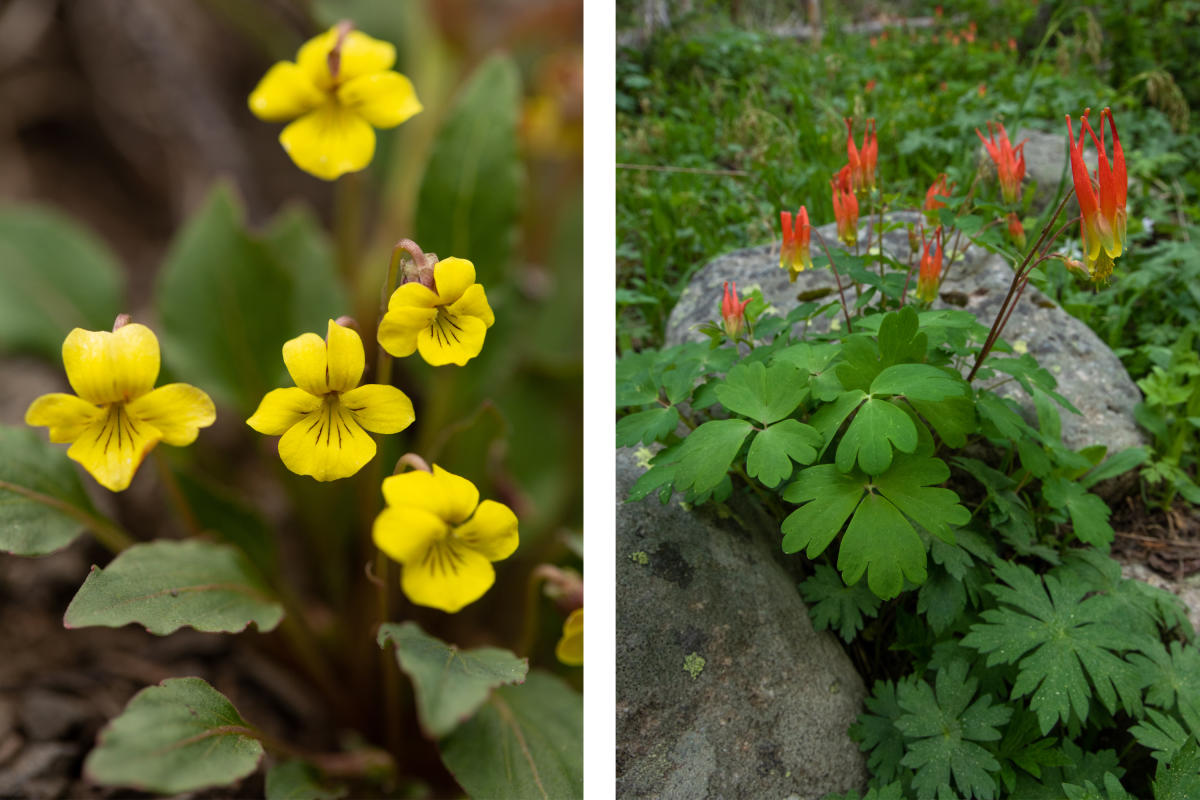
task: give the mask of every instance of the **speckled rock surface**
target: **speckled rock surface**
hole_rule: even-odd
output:
[[[747,530],[733,519],[718,520],[701,511],[687,511],[674,500],[665,507],[654,498],[631,505],[622,501],[642,471],[631,449],[617,450],[616,687],[617,797],[692,800],[700,798],[819,798],[830,791],[862,790],[866,782],[865,758],[845,732],[863,707],[864,685],[836,639],[829,632],[815,633],[793,579],[782,564],[777,531]]]
[[[1075,450],[1098,442],[1107,446],[1109,454],[1147,443],[1133,417],[1132,411],[1142,395],[1114,353],[1082,322],[1069,315],[1032,286],[1027,286],[1002,335],[1019,351],[1027,350],[1058,379],[1058,391],[1082,412],[1080,416],[1062,410],[1063,443]],[[778,245],[766,245],[725,254],[699,269],[683,292],[667,323],[666,345],[706,338],[695,329],[704,321],[717,318],[723,281],[737,281],[740,292],[760,287],[764,298],[782,315],[798,304],[797,295],[824,289],[837,297],[833,274],[826,268],[802,272],[795,284],[789,284],[786,271],[778,267]],[[1002,259],[980,248],[969,247],[947,272],[947,278],[934,308],[963,307],[973,312],[984,325],[990,325],[1002,303],[1012,277],[1012,268]],[[898,259],[907,261],[909,248],[906,233],[899,229],[884,236],[884,248]],[[1009,382],[997,389],[1022,403],[1030,419],[1035,419],[1031,400],[1015,382]],[[819,229],[827,241],[835,242],[837,226],[830,224]],[[886,219],[916,220],[915,213],[897,212]],[[814,321],[814,327],[829,325],[825,318]],[[859,230],[860,241],[866,238],[866,223]],[[853,303],[853,288],[847,288],[847,298]]]

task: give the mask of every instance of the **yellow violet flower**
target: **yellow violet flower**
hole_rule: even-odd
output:
[[[341,23],[301,46],[295,62],[280,62],[271,67],[248,98],[251,112],[268,123],[293,120],[279,135],[281,144],[298,167],[319,178],[332,181],[344,173],[365,169],[373,157],[375,146],[374,128],[392,128],[423,110],[410,79],[390,69],[395,61],[395,46],[352,29],[348,23]]]
[[[401,588],[412,603],[453,613],[480,598],[494,583],[495,573],[491,563],[509,557],[518,547],[518,519],[506,505],[490,500],[480,503],[478,489],[469,481],[440,468],[435,464],[430,472],[415,470],[385,478],[381,487],[388,506],[376,518],[373,528],[373,541],[387,556],[402,564]]]
[[[247,424],[261,434],[280,435],[279,454],[286,467],[297,474],[311,476],[319,481],[330,481],[351,476],[375,456],[376,444],[366,431],[384,434],[396,433],[408,427],[415,419],[412,403],[404,393],[392,386],[374,384],[358,385],[365,368],[364,348],[357,332],[330,319],[326,340],[314,333],[306,333],[285,343],[282,349],[284,362],[297,387],[274,389],[265,396]]]
[[[55,392],[35,399],[24,417],[28,425],[49,427],[50,442],[61,443],[72,442],[67,455],[82,465],[102,486],[114,492],[126,489],[146,455],[160,441],[173,446],[189,446],[197,437],[199,428],[212,425],[216,416],[212,400],[201,390],[186,383],[173,383],[154,389],[160,366],[160,353],[157,338],[149,328],[139,324],[125,324],[114,332],[73,329],[65,339],[62,352],[67,378],[76,395]]]
[[[564,622],[562,637],[556,645],[556,657],[563,663],[569,666],[583,666],[583,608],[573,610]]]
[[[475,283],[476,272],[472,263],[464,259],[450,257],[437,262],[433,271],[433,289],[417,281],[402,284],[393,293],[378,332],[379,343],[390,355],[403,358],[418,350],[423,359],[433,367],[452,363],[461,366],[481,352],[487,329],[493,325],[495,319],[482,285]]]

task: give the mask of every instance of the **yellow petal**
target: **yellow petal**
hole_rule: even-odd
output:
[[[447,309],[442,309],[429,327],[418,332],[417,337],[417,348],[423,359],[432,366],[440,366],[452,363],[461,366],[481,352],[484,341],[487,327],[484,321],[477,317],[454,314]]]
[[[337,83],[345,83],[361,75],[389,70],[395,62],[395,49],[392,44],[375,39],[357,30],[351,30],[344,39],[340,53]],[[328,56],[338,41],[338,31],[336,26],[305,43],[298,52],[297,63],[319,88],[328,89],[335,83],[330,73]]]
[[[465,259],[451,257],[439,261],[434,267],[434,281],[439,297],[439,304],[444,305],[452,304],[460,298],[470,285],[475,283],[476,272],[472,262]]]
[[[69,383],[80,397],[96,405],[127,401],[151,390],[157,377],[160,364],[159,346],[154,333],[147,327],[136,323],[125,325],[114,333],[104,331],[94,332],[76,328],[69,333],[63,345],[63,359]]]
[[[561,662],[570,666],[583,666],[583,609],[579,608],[572,612],[564,623],[562,637],[556,647],[556,656]]]
[[[420,559],[407,562],[402,569],[401,588],[411,602],[453,613],[481,597],[494,583],[495,575],[490,562],[480,554],[446,539],[432,545]]]
[[[362,170],[371,162],[375,147],[375,134],[370,125],[356,113],[335,104],[325,104],[294,121],[281,131],[280,142],[298,167],[323,180],[333,180],[345,173]]]
[[[171,383],[158,388],[127,404],[126,411],[133,420],[147,423],[158,430],[164,443],[173,446],[187,446],[197,438],[199,428],[211,426],[216,418],[214,405],[210,397],[197,387],[184,383]]]
[[[377,337],[380,344],[387,352],[396,357],[407,357],[417,350],[417,336],[420,331],[427,328],[436,315],[437,295],[426,287],[416,282],[405,284],[397,288],[390,299],[388,309],[380,324]]]
[[[259,433],[272,436],[281,435],[307,415],[312,413],[321,407],[322,399],[298,387],[291,387],[272,390],[265,395],[252,417],[247,420],[247,424]]]
[[[460,314],[480,318],[488,328],[494,324],[494,314],[487,300],[484,288],[479,284],[473,284],[466,290],[461,298],[450,306],[449,311],[454,314]]]
[[[389,128],[400,124],[423,110],[410,79],[396,72],[388,71],[360,76],[341,85],[337,92],[339,102],[357,113],[376,128]]]
[[[279,122],[293,119],[314,109],[325,101],[325,96],[296,64],[289,62],[280,62],[271,67],[251,94],[248,101],[250,110],[260,119],[271,122]]]
[[[279,453],[284,464],[294,473],[311,476],[319,481],[332,481],[353,475],[375,455],[376,447],[373,440],[340,406],[332,396],[324,401],[321,408],[309,414],[283,434],[279,442]]]
[[[150,424],[131,419],[121,404],[113,404],[105,415],[96,419],[80,436],[67,452],[68,456],[79,463],[104,487],[114,492],[126,489],[130,483],[134,474],[146,455],[161,438],[159,431]]]
[[[326,394],[329,390],[327,379],[327,350],[325,341],[316,333],[306,333],[285,343],[282,348],[283,358],[289,373],[298,387],[318,397]]]
[[[447,532],[447,524],[428,510],[411,507],[396,508],[388,506],[384,509],[375,520],[372,531],[373,540],[377,547],[392,559],[403,564],[419,559],[437,542],[441,541]]]
[[[49,427],[49,440],[56,443],[73,442],[94,422],[105,413],[104,409],[96,406],[76,396],[63,393],[52,393],[38,397],[33,402],[25,414],[25,422],[29,425]]]
[[[469,518],[478,504],[478,490],[470,481],[445,470],[434,464],[431,473],[419,469],[385,478],[382,484],[382,490],[388,505],[398,508],[409,507],[427,510],[446,522],[457,524]]]
[[[518,518],[508,506],[492,500],[485,500],[479,505],[471,519],[456,528],[453,533],[454,538],[462,542],[491,561],[496,561],[508,558],[518,547]]]
[[[364,429],[381,434],[392,434],[404,430],[416,419],[411,400],[400,390],[390,385],[368,384],[341,394],[340,401],[342,405]]]
[[[357,387],[365,368],[365,357],[364,350],[360,337],[354,329],[338,325],[335,321],[329,320],[327,332],[327,380],[329,389],[333,391],[345,392]]]

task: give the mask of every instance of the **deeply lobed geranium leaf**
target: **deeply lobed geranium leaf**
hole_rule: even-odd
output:
[[[808,607],[815,630],[836,629],[842,639],[849,644],[863,627],[865,616],[875,617],[881,601],[860,583],[848,587],[835,570],[823,564],[818,564],[813,575],[802,583],[799,588]]]
[[[897,685],[889,681],[876,681],[870,696],[865,699],[864,704],[866,709],[849,728],[849,735],[860,743],[860,749],[868,752],[867,763],[874,777],[883,782],[894,782],[902,773],[901,760],[904,755],[904,740],[895,723],[904,713],[897,700]],[[906,682],[900,681],[899,686],[903,687]]]
[[[982,612],[985,622],[974,625],[961,643],[988,655],[987,664],[1018,663],[1018,676],[1013,688],[1014,698],[1032,693],[1031,708],[1037,713],[1042,732],[1047,733],[1057,721],[1068,722],[1073,713],[1078,720],[1087,720],[1090,699],[1094,693],[1111,713],[1116,711],[1118,695],[1126,712],[1141,713],[1141,675],[1119,653],[1144,647],[1144,639],[1111,626],[1111,618],[1122,610],[1105,594],[1087,596],[1092,587],[1070,572],[1040,577],[1024,566],[998,562],[993,569],[1005,584],[987,587],[1002,607]]]
[[[1130,728],[1129,731],[1140,744],[1152,751],[1151,756],[1161,762],[1170,762],[1191,738],[1188,732],[1175,718],[1151,708],[1147,710],[1147,718]]]
[[[911,453],[916,449],[918,441],[917,429],[912,419],[901,409],[887,400],[879,398],[869,398],[858,410],[839,443],[836,454],[837,468],[848,473],[857,463],[863,471],[871,475],[878,475],[888,469],[892,462],[893,448],[902,452]]]
[[[901,686],[897,693],[898,704],[905,714],[896,720],[896,727],[906,738],[917,740],[907,745],[901,764],[916,770],[912,783],[920,800],[941,796],[942,787],[949,786],[952,778],[962,795],[987,800],[996,796],[998,787],[992,774],[1000,771],[1000,765],[991,751],[976,743],[996,741],[1002,737],[998,727],[1008,722],[1013,710],[1005,705],[994,706],[991,695],[983,695],[973,701],[979,681],[966,678],[968,666],[964,660],[954,660],[945,668],[938,671],[934,688],[923,680]]]
[[[1186,645],[1174,640],[1169,645],[1169,650],[1158,642],[1144,648],[1142,652],[1130,654],[1127,659],[1144,679],[1146,703],[1168,711],[1177,710],[1189,727],[1194,736],[1200,737],[1200,650],[1194,645]]]
[[[723,384],[716,387],[716,397],[729,411],[755,419],[763,425],[768,425],[790,415],[808,394],[808,376],[788,362],[777,362],[768,367],[760,362],[738,364],[730,370]]]
[[[758,479],[767,487],[773,488],[792,474],[792,462],[799,464],[809,464],[816,460],[822,441],[820,434],[812,427],[793,419],[784,419],[756,434],[747,453],[746,467],[749,475]]]
[[[1106,551],[1116,535],[1108,521],[1111,512],[1106,503],[1096,495],[1092,494],[1079,483],[1055,476],[1043,483],[1043,494],[1047,502],[1053,507],[1067,509],[1076,537],[1081,541]]]
[[[1155,800],[1190,800],[1200,796],[1200,743],[1193,737],[1170,761],[1160,761],[1155,776],[1153,787]]]

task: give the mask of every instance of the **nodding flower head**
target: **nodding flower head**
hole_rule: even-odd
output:
[[[878,156],[878,147],[875,130],[875,119],[868,119],[861,148],[856,147],[853,138],[853,122],[851,118],[845,118],[847,129],[847,145],[848,163],[853,191],[867,193],[875,188],[876,183],[875,174]]]
[[[1006,203],[1011,204],[1017,201],[1020,191],[1020,185],[1025,173],[1025,160],[1023,150],[1026,140],[1013,147],[1002,124],[990,122],[986,123],[989,130],[989,138],[985,139],[977,128],[977,134],[995,164],[1003,198]]]
[[[1101,113],[1100,134],[1099,139],[1087,119],[1090,109],[1083,113],[1081,132],[1077,142],[1073,133],[1071,117],[1067,116],[1072,174],[1081,213],[1081,227],[1084,254],[1088,272],[1094,282],[1106,281],[1111,274],[1115,259],[1123,254],[1126,238],[1126,217],[1127,177],[1123,152],[1111,111],[1107,108]],[[1099,191],[1097,195],[1083,159],[1085,134],[1089,135],[1098,151],[1098,169],[1095,177]],[[1108,119],[1113,141],[1113,150],[1111,164],[1104,142],[1104,120]]]
[[[750,297],[743,301],[739,300],[737,295],[736,282],[732,284],[725,282],[721,310],[725,331],[728,337],[736,340],[745,328],[746,324],[745,315],[745,307],[750,303]]]
[[[918,283],[916,294],[919,299],[929,304],[936,298],[942,270],[942,229],[939,225],[932,237],[924,243],[924,252],[921,259]],[[931,255],[930,245],[935,245],[934,250]]]
[[[840,170],[835,179],[830,182],[833,195],[833,202],[838,231],[838,238],[849,247],[853,247],[857,240],[857,225],[859,213],[859,208],[857,200],[852,188],[851,165],[846,165]]]
[[[780,267],[788,269],[790,282],[794,282],[799,272],[812,267],[810,244],[811,228],[806,207],[802,205],[797,213],[793,226],[792,213],[785,211],[781,211],[781,222],[783,237],[780,258]]]

